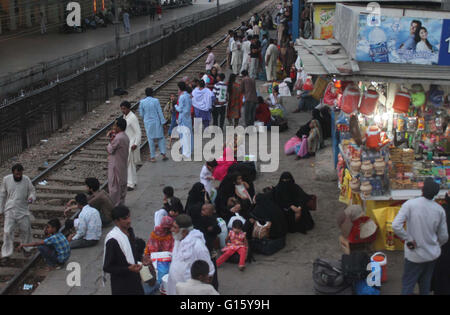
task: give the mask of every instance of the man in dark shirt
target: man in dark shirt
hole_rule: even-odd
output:
[[[121,205],[116,207],[112,211],[112,217],[116,226],[105,238],[105,249],[103,271],[111,274],[111,287],[112,295],[144,295],[143,287],[141,283],[140,271],[143,267],[136,262],[140,260],[137,253],[136,240],[131,224],[130,211],[126,206]],[[144,264],[151,264],[151,262],[144,262]]]
[[[248,72],[245,70],[241,72],[243,78],[241,84],[241,91],[245,98],[244,103],[244,108],[245,122],[246,126],[250,126],[254,125],[257,103],[258,102],[256,90],[256,84],[254,79],[250,78]]]
[[[250,76],[252,79],[256,79],[258,71],[261,46],[257,35],[254,35],[251,41],[251,45],[250,47],[251,51],[250,56]]]

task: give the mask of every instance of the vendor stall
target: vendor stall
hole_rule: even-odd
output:
[[[450,90],[450,51],[445,41],[450,19],[450,12],[439,12],[429,18],[416,18],[414,10],[398,12],[390,8],[390,16],[380,17],[384,24],[369,24],[361,7],[337,4],[336,20],[348,20],[350,25],[340,24],[334,31],[335,39],[323,40],[298,40],[296,46],[306,72],[310,75],[326,77],[330,81],[321,99],[321,104],[333,108],[333,144],[335,156],[335,165],[339,176],[340,200],[346,204],[362,204],[366,212],[377,224],[379,228],[374,249],[401,250],[404,246],[394,235],[391,224],[403,202],[422,195],[421,189],[425,178],[431,177],[440,185],[441,190],[436,199],[443,199],[450,186],[450,130],[448,126],[450,114],[449,94]],[[425,25],[434,30],[433,38],[429,37],[428,43],[432,48],[428,52],[404,51],[401,41],[409,35],[409,26],[419,19]],[[384,36],[384,26],[391,30],[389,42]]]

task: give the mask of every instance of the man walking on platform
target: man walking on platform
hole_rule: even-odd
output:
[[[112,132],[108,132],[108,135],[111,139],[107,147],[108,154],[108,187],[110,196],[114,205],[117,206],[121,204],[124,204],[127,191],[127,168],[129,152],[129,139],[125,132],[127,125],[126,120],[122,118],[117,118],[113,128],[114,135]]]
[[[241,74],[242,74],[243,78],[241,82],[241,91],[244,95],[244,103],[245,123],[246,127],[254,125],[255,118],[256,112],[256,108],[258,103],[255,80],[249,76],[248,71],[244,70]]]
[[[270,39],[270,44],[268,48],[267,49],[265,56],[263,56],[265,60],[265,64],[267,77],[267,81],[272,82],[277,79],[276,78],[276,71],[278,56],[279,55],[277,46],[275,45],[275,41],[274,39]]]
[[[28,205],[36,200],[35,189],[28,176],[23,175],[24,167],[20,164],[15,164],[12,168],[12,174],[8,175],[4,177],[0,188],[0,214],[4,214],[4,230],[2,251],[2,257],[8,257],[12,255],[14,250],[14,233],[17,227],[19,228],[21,235],[21,243],[30,243],[31,239],[31,225],[30,218],[31,214]],[[29,252],[30,248],[23,248],[27,254]]]
[[[136,164],[141,162],[139,145],[141,144],[141,130],[137,116],[131,111],[131,104],[127,101],[123,101],[120,106],[123,116],[127,123],[127,127],[125,132],[130,140],[130,147],[128,161],[128,180],[127,186],[129,191],[133,190],[137,184]]]
[[[153,97],[153,89],[148,87],[145,91],[147,97],[140,101],[139,109],[139,113],[142,118],[144,122],[146,132],[150,148],[151,162],[156,162],[155,155],[155,146],[154,141],[157,140],[158,142],[158,146],[164,161],[169,160],[166,156],[166,146],[163,126],[166,122],[161,107],[160,103],[158,99]]]

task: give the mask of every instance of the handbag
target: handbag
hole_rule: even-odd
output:
[[[252,235],[253,238],[256,239],[261,239],[268,238],[270,232],[271,222],[267,222],[263,225],[262,225],[257,221],[255,221],[253,230]]]
[[[310,211],[314,211],[317,210],[317,196],[315,195],[311,195],[310,194],[311,198],[307,203],[306,205],[307,207]]]

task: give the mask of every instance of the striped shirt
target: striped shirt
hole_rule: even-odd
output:
[[[214,106],[218,107],[227,106],[228,99],[227,86],[223,81],[221,81],[217,83],[214,85],[213,93],[214,92],[216,100],[216,104]]]

